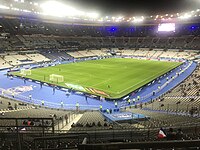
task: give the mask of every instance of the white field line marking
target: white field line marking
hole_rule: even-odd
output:
[[[167,70],[172,67],[171,65],[169,68],[165,69],[160,72],[149,77],[139,82],[138,82],[135,84],[127,88],[122,91],[118,91],[117,94],[122,93],[127,90],[130,89],[135,86],[149,79],[154,77],[155,76],[156,76],[161,73],[165,72]],[[175,66],[176,66],[176,64],[172,65]]]

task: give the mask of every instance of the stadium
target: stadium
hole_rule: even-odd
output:
[[[64,1],[0,0],[0,150],[63,150],[67,149],[82,150],[105,150],[135,149],[140,150],[153,149],[157,150],[186,149],[196,150],[200,148],[200,39],[200,9],[192,8],[188,11],[182,10],[176,13],[172,12],[141,15],[134,15],[130,14],[126,16],[106,14],[100,14],[88,9],[87,11],[70,6]]]

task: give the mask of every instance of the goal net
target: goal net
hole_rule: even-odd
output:
[[[31,70],[29,69],[21,69],[20,72],[20,74],[25,76],[30,75],[31,75]]]
[[[57,82],[57,83],[64,82],[64,77],[62,75],[52,74],[50,76],[50,81]]]

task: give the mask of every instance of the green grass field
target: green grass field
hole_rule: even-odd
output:
[[[64,82],[60,83],[53,83],[65,87],[72,87],[76,90],[82,91],[99,95],[106,97],[113,98],[118,98],[122,97],[131,92],[137,89],[151,81],[165,73],[180,65],[182,63],[172,62],[153,61],[147,60],[126,59],[118,58],[109,58],[111,59],[93,60],[76,63],[66,64],[51,67],[34,69],[32,70],[32,74],[26,77],[37,80],[49,83],[52,83],[49,79],[50,74],[64,75]],[[15,75],[19,75],[21,76],[19,72],[16,72]],[[66,83],[71,85],[66,85]]]

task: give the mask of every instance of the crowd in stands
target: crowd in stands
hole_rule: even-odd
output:
[[[6,32],[10,34],[0,39],[0,69],[10,68],[14,66],[26,64],[47,62],[57,60],[61,61],[66,60],[68,61],[74,58],[88,57],[109,56],[113,55],[142,57],[149,58],[173,58],[194,59],[199,53],[198,51],[200,48],[199,28],[192,32],[186,28],[191,24],[183,25],[177,32],[166,37],[159,36],[154,30],[156,26],[152,25],[131,28],[129,27],[117,27],[116,30],[112,30],[112,27],[67,25],[39,22],[35,20],[25,20],[0,18],[1,32]],[[71,131],[83,131],[100,129],[101,131],[110,129],[109,135],[112,129],[127,129],[127,133],[137,132],[135,139],[131,137],[133,142],[143,140],[144,133],[148,133],[145,129],[157,129],[161,127],[165,128],[167,132],[165,139],[170,140],[198,139],[200,136],[198,132],[192,136],[188,136],[189,131],[183,130],[179,127],[186,127],[193,130],[193,126],[195,126],[195,132],[199,126],[200,118],[199,120],[200,110],[199,106],[200,94],[200,70],[198,66],[196,71],[187,79],[178,86],[156,100],[133,108],[127,108],[125,111],[142,114],[149,116],[149,119],[132,124],[126,123],[121,125],[108,122],[99,111],[85,112],[78,122],[71,125]],[[30,118],[52,118],[55,122],[55,129],[60,130],[60,122],[64,127],[70,120],[71,111],[57,110],[36,106],[29,105],[8,99],[0,98],[0,129],[3,131],[13,132],[17,129],[14,127],[8,127],[17,125],[15,121],[6,120],[6,118],[28,118],[20,121],[22,127],[25,127],[25,130],[30,130],[32,126],[39,127],[53,125],[48,119],[42,121],[37,119]],[[0,148],[7,149],[5,145],[10,145],[4,140],[0,140]],[[152,137],[153,141],[157,137],[152,130],[153,134],[148,135],[148,141]],[[56,144],[58,148],[69,144],[63,143]],[[20,52],[30,50],[28,53],[20,54]],[[33,49],[39,50],[33,53]],[[108,113],[113,113],[109,109]],[[11,150],[15,146],[10,146]],[[15,50],[20,50],[19,53]],[[174,128],[177,128],[176,133]]]
[[[93,49],[107,48],[123,48],[127,49],[134,48],[146,48],[177,49],[181,49],[196,50],[200,49],[199,38],[198,36],[200,32],[199,28],[192,29],[189,27],[194,26],[194,24],[188,24],[180,25],[176,32],[166,36],[162,36],[158,34],[155,30],[157,30],[157,25],[135,26],[136,27],[124,26],[118,26],[114,27],[110,26],[95,26],[73,25],[57,24],[51,23],[47,23],[37,20],[26,20],[26,21],[19,19],[10,19],[0,18],[1,25],[1,29],[0,29],[2,33],[9,33],[5,35],[7,36],[1,38],[1,45],[0,50],[11,50],[16,49],[20,50],[35,49],[86,49],[95,48]],[[196,23],[195,26],[200,26]],[[87,54],[89,57],[90,53]]]
[[[157,111],[161,111],[169,113],[175,113],[183,115],[199,116],[199,107],[200,101],[199,103],[200,97],[200,85],[199,87],[200,69],[198,65],[196,69],[186,80],[185,80],[179,85],[173,89],[169,91],[165,94],[153,102],[147,103],[143,107],[143,109],[145,109]]]

